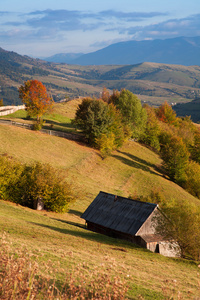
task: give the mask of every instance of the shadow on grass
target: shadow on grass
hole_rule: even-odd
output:
[[[76,210],[70,209],[68,212],[68,213],[73,214],[80,217],[82,214],[82,212]]]
[[[142,170],[158,176],[163,176],[157,172],[159,172],[158,166],[157,168],[154,164],[148,163],[148,162],[133,155],[128,153],[124,152],[118,150],[117,152],[120,154],[124,155],[124,156],[118,155],[113,155],[111,156],[117,159],[123,163],[131,167],[133,167],[137,169],[141,169]],[[126,156],[129,158],[123,157],[125,156]]]
[[[54,218],[51,219],[67,224],[78,227],[84,229],[88,229],[85,227],[87,226],[79,223],[78,223],[70,221],[63,220]]]
[[[64,123],[51,120],[47,119],[44,119],[45,123],[46,124],[50,125],[54,127],[54,125],[67,128],[74,129],[75,131],[75,127],[72,123],[68,122]],[[53,127],[52,129],[54,129]]]
[[[143,159],[139,158],[136,156],[129,153],[128,153],[118,150],[117,152],[126,156],[130,158],[130,159],[135,161],[148,167],[150,167],[154,168],[155,166],[154,164],[150,163]]]
[[[144,249],[140,247],[140,246],[124,240],[120,239],[113,238],[106,235],[101,234],[93,232],[87,229],[84,225],[77,223],[69,221],[57,220],[58,221],[69,224],[70,225],[75,226],[82,229],[82,231],[76,230],[72,230],[64,228],[61,228],[53,226],[31,222],[33,224],[37,226],[43,227],[63,234],[70,235],[77,237],[80,237],[87,240],[94,241],[98,243],[100,243],[108,245],[115,245],[126,246],[126,248],[134,249]]]

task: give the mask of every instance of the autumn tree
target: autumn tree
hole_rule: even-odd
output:
[[[119,111],[115,107],[113,104],[108,104],[101,100],[93,99],[89,98],[85,98],[79,106],[76,112],[75,123],[84,131],[85,135],[88,140],[89,144],[98,148],[105,147],[111,149],[116,148],[122,145],[124,137],[123,127],[121,121],[121,115]]]
[[[127,126],[129,126],[132,132],[132,137],[135,138],[139,139],[142,135],[144,132],[145,127],[147,119],[147,115],[145,109],[142,107],[140,99],[130,91],[123,89],[120,93],[115,91],[115,95],[111,96],[110,100],[122,114],[122,122]]]
[[[194,161],[190,161],[187,166],[185,173],[186,173],[186,179],[183,186],[188,192],[199,199],[200,199],[200,165]]]
[[[200,164],[200,132],[199,128],[198,128],[195,133],[194,136],[194,143],[192,147],[191,148],[191,159]]]
[[[165,123],[171,124],[175,125],[177,121],[176,114],[176,113],[169,104],[165,101],[156,111],[157,116],[159,120]]]
[[[102,93],[101,99],[105,102],[108,103],[110,98],[110,94],[106,87],[104,87]]]
[[[179,184],[182,184],[186,178],[186,174],[185,173],[189,160],[189,153],[186,146],[181,137],[175,136],[169,136],[171,135],[166,133],[164,139],[165,143],[161,145],[161,156],[164,162],[164,165],[169,176],[172,180]]]
[[[200,258],[200,231],[199,227],[200,217],[200,207],[186,200],[179,201],[179,199],[168,198],[163,200],[159,203],[162,213],[164,213],[165,217],[161,216],[157,218],[157,225],[156,229],[157,233],[164,237],[167,241],[176,241],[180,248],[182,257],[186,257],[190,256],[194,259],[199,260]]]
[[[42,118],[44,114],[48,111],[49,111],[53,104],[53,100],[49,95],[46,88],[40,81],[36,80],[29,80],[24,83],[25,84],[20,86],[19,91],[19,96],[22,101],[25,105],[29,116],[34,117],[36,117],[36,126],[40,127],[42,124]]]
[[[144,107],[147,113],[147,122],[145,128],[144,134],[142,140],[142,142],[156,150],[159,151],[160,149],[159,137],[160,131],[159,121],[156,115],[155,110],[154,108],[149,106],[150,105],[145,105]]]

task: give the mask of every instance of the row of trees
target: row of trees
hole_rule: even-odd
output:
[[[84,99],[77,111],[75,121],[85,132],[90,144],[100,149],[104,155],[110,154],[112,150],[122,145],[123,141],[128,138],[133,138],[138,140],[158,153],[163,160],[163,165],[166,175],[172,180],[181,186],[194,196],[200,199],[200,132],[198,127],[193,123],[189,117],[178,118],[172,108],[167,102],[163,103],[160,107],[154,108],[147,105],[142,106],[140,100],[130,92],[125,90],[119,92],[115,90],[111,96],[105,88],[101,99]],[[159,192],[153,192],[147,198],[139,197],[140,200],[159,203],[167,218],[161,218],[158,220],[157,232],[169,240],[177,241],[180,247],[182,256],[189,256],[199,260],[200,254],[200,232],[199,228],[200,214],[200,207],[185,200],[181,202],[177,199],[167,199]],[[110,110],[114,112],[111,119],[107,115]],[[100,110],[99,107],[105,108]]]
[[[160,154],[163,160],[163,164],[166,174],[172,180],[183,187],[189,192],[200,199],[200,132],[198,127],[193,124],[189,117],[178,118],[175,112],[167,102],[163,103],[160,107],[156,108],[145,105],[143,107],[139,98],[128,90],[114,91],[111,96],[105,88],[100,99],[85,98],[79,106],[76,113],[75,122],[84,132],[89,144],[99,149],[104,157],[122,145],[125,140],[131,138],[141,142],[155,151]]]
[[[110,97],[105,90],[102,95],[102,99],[97,99],[85,98],[79,106],[77,110],[74,122],[83,130],[90,145],[94,146],[100,150],[103,156],[109,155],[113,150],[121,146],[125,140],[131,137],[139,139],[143,134],[147,118],[146,110],[142,106],[140,100],[133,94],[130,91],[124,90],[120,91],[122,92],[114,91]]]
[[[157,147],[155,148],[160,154],[163,160],[163,165],[169,178],[184,188],[190,193],[196,197],[200,199],[200,180],[199,182],[200,174],[200,132],[198,127],[193,123],[189,117],[180,118],[176,117],[176,114],[171,107],[167,103],[163,103],[158,109],[148,108],[154,111],[157,117],[158,122],[157,133],[153,137],[153,141],[156,142]]]

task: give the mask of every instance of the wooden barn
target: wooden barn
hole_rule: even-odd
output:
[[[173,257],[179,255],[179,251],[173,247],[170,243],[166,241],[160,236],[155,233],[155,225],[156,215],[160,213],[157,204],[148,203],[134,200],[128,198],[117,196],[107,193],[101,191],[82,215],[81,218],[85,219],[88,229],[92,231],[107,235],[112,237],[124,239],[130,241],[150,250],[150,251]]]

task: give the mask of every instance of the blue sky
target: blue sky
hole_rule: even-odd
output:
[[[58,53],[64,53],[81,52],[85,53],[92,52],[117,42],[131,40],[158,39],[172,38],[179,36],[200,36],[200,0],[111,0],[16,0],[0,0],[0,47],[6,50],[14,51],[20,54],[36,57],[46,57]]]

